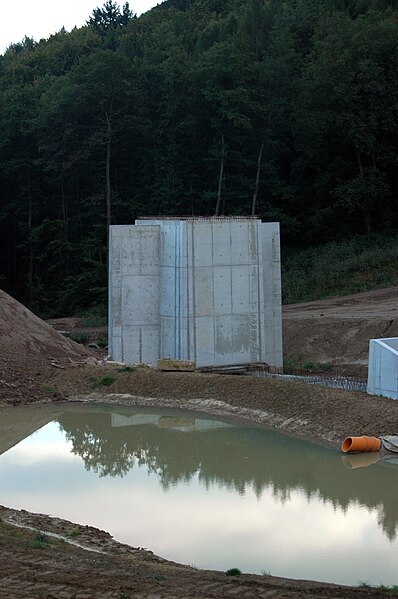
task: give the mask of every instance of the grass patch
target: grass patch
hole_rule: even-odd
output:
[[[77,343],[85,345],[89,340],[89,338],[87,334],[82,332],[72,332],[69,337],[71,340]]]
[[[372,236],[357,236],[343,242],[333,242],[304,250],[297,250],[287,249],[283,258],[282,273],[283,300],[285,304],[302,302],[356,293],[374,289],[398,285],[398,237],[376,235]]]
[[[78,530],[74,530],[66,532],[65,536],[66,536],[70,538],[76,537],[81,535],[81,532]]]
[[[108,340],[107,335],[102,335],[97,339],[97,343],[98,345],[101,349],[105,349],[108,345]]]
[[[327,362],[323,363],[318,363],[317,366],[320,370],[324,372],[328,372],[332,371],[333,366],[332,365],[330,362]]]
[[[112,375],[105,375],[99,378],[95,377],[91,377],[90,379],[92,388],[94,389],[98,388],[102,386],[109,386],[113,384],[116,380],[116,377]]]
[[[231,568],[227,570],[226,573],[227,576],[239,576],[243,573],[237,568]]]
[[[95,306],[84,311],[79,314],[81,319],[80,324],[81,327],[94,328],[103,327],[107,326],[107,306],[98,305],[100,306]]]
[[[313,370],[314,368],[314,363],[310,361],[303,363],[302,368],[305,370]]]
[[[374,590],[391,594],[395,594],[398,595],[398,585],[389,586],[387,585],[382,584],[378,585],[372,585],[367,582],[363,581],[361,581],[359,585],[362,588],[375,591]]]
[[[284,359],[283,370],[284,374],[308,374],[309,372],[323,374],[331,373],[338,369],[329,362],[314,362],[310,360],[304,360],[302,357],[298,356],[297,359],[288,358]]]
[[[50,544],[50,540],[48,536],[40,531],[36,531],[32,543],[31,541],[31,546],[34,548],[42,549],[46,547]]]
[[[117,369],[117,372],[133,372],[137,369],[135,367],[129,366],[124,366]]]
[[[43,384],[42,387],[43,390],[49,393],[55,393],[56,391],[56,389],[50,385]]]

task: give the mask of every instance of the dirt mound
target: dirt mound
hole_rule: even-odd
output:
[[[369,339],[398,336],[398,286],[374,291],[342,297],[284,306],[283,311],[283,337],[285,358],[295,363],[315,362],[320,363],[329,362],[336,365],[354,365],[366,367],[368,360]]]
[[[62,367],[69,363],[81,361],[89,356],[85,348],[64,337],[17,301],[4,292],[0,290],[0,402],[12,402],[26,395],[33,400],[49,395],[50,390],[43,387],[40,379],[42,368]]]

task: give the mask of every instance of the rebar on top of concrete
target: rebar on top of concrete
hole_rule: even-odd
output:
[[[137,221],[155,220],[157,221],[161,220],[162,221],[203,221],[252,221],[261,220],[255,216],[216,216],[212,215],[204,216],[184,216],[143,216],[137,217]]]

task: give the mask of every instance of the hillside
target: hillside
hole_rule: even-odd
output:
[[[373,291],[342,297],[284,306],[283,311],[283,334],[285,359],[298,366],[309,362],[318,363],[329,363],[334,366],[344,366],[346,371],[356,372],[361,370],[365,376],[368,359],[369,339],[398,336],[398,286]]]

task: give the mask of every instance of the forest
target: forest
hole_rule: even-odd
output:
[[[304,250],[328,243],[347,242],[362,236],[395,239],[398,231],[398,0],[167,0],[138,18],[127,2],[123,7],[110,0],[87,16],[86,25],[68,32],[62,29],[46,40],[25,39],[10,46],[0,58],[0,287],[43,316],[64,316],[107,301],[107,233],[109,224],[128,224],[145,215],[251,215],[281,223],[283,247]]]

